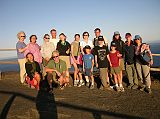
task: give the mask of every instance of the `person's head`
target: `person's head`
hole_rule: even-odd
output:
[[[142,37],[141,39],[140,35],[135,35],[134,42],[135,45],[140,45],[142,42]]]
[[[103,45],[104,41],[104,40],[103,36],[99,36],[98,39],[98,43],[99,45]]]
[[[61,41],[65,41],[66,39],[66,35],[63,33],[62,32],[59,36],[59,38]]]
[[[75,41],[80,41],[80,34],[75,34],[74,39],[75,37]]]
[[[100,36],[101,32],[100,28],[96,28],[94,31],[96,37]]]
[[[113,36],[113,40],[121,40],[121,37],[119,32],[117,31],[115,31]]]
[[[30,38],[30,42],[32,43],[36,43],[37,37],[36,35],[31,35]]]
[[[88,45],[84,47],[84,53],[87,54],[91,54],[91,47]]]
[[[132,36],[131,33],[127,33],[126,32],[125,37],[127,41],[131,41],[132,40]]]
[[[56,50],[55,49],[52,53],[52,58],[57,64],[59,61],[59,52]]]
[[[26,37],[25,33],[22,31],[21,31],[17,34],[17,38],[22,41],[24,41],[24,40]]]
[[[111,44],[110,50],[111,48],[111,52],[112,51],[116,50],[116,45],[113,41]]]
[[[56,39],[56,35],[57,33],[56,29],[52,29],[50,32],[51,35],[53,39]]]
[[[34,60],[34,57],[32,53],[28,53],[26,56],[26,59],[31,62],[35,61]]]
[[[49,42],[50,37],[49,34],[45,34],[43,39],[44,39],[45,42]]]
[[[89,33],[87,32],[83,32],[83,39],[88,40],[89,36]]]

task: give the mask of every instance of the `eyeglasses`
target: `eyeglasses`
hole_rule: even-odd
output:
[[[19,36],[22,37],[27,37],[25,36]]]
[[[49,38],[44,38],[47,39],[51,39]]]
[[[53,59],[58,57],[60,56],[53,56]]]
[[[85,36],[89,36],[87,35],[82,35]]]

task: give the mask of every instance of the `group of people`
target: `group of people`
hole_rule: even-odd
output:
[[[74,73],[73,77],[74,81],[74,86],[82,87],[80,86],[84,85],[92,89],[94,88],[94,76],[93,71],[95,67],[99,70],[99,78],[101,82],[101,86],[100,89],[105,90],[113,90],[112,87],[119,92],[124,92],[123,82],[122,84],[123,75],[122,71],[125,70],[126,71],[129,83],[128,86],[129,89],[138,89],[138,88],[142,91],[146,91],[151,94],[151,91],[150,66],[154,63],[149,45],[145,43],[142,43],[142,39],[139,35],[135,35],[132,41],[132,33],[126,33],[125,36],[126,41],[125,42],[121,39],[121,35],[118,31],[114,32],[112,41],[109,49],[109,44],[107,39],[101,34],[101,29],[97,28],[94,31],[96,37],[92,40],[89,39],[89,33],[85,31],[82,35],[83,40],[80,40],[81,38],[80,34],[75,34],[74,41],[70,44],[67,40],[65,33],[61,33],[57,39],[57,30],[55,28],[50,31],[51,35],[51,39],[49,34],[45,34],[43,38],[44,42],[40,47],[36,42],[37,36],[32,34],[29,39],[30,39],[30,43],[27,46],[24,42],[26,36],[24,32],[22,31],[17,34],[18,39],[19,39],[16,45],[17,52],[20,69],[20,79],[22,84],[26,83],[33,88],[39,89],[39,85],[41,80],[47,79],[49,86],[49,92],[53,92],[53,85],[56,84],[62,89],[69,85],[69,81],[70,77],[69,68],[71,68],[71,64],[74,68]],[[113,78],[114,86],[110,87],[110,79]],[[147,62],[144,56],[148,57]],[[86,78],[84,80],[82,75]]]

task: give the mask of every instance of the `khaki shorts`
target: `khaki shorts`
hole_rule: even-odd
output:
[[[122,59],[124,58],[120,59],[120,70],[125,70],[124,63],[124,59]]]
[[[108,68],[100,68],[100,78],[103,79],[107,80],[108,76]]]
[[[60,59],[66,62],[67,67],[68,68],[66,69],[71,68],[70,57],[71,56],[60,56]]]
[[[111,67],[111,74],[120,74],[120,70],[121,71],[120,67]]]

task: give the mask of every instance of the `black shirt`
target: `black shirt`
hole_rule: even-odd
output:
[[[59,55],[62,56],[70,56],[70,52],[67,54],[66,52],[69,48],[69,52],[70,51],[70,47],[71,47],[70,43],[66,41],[63,43],[60,41],[57,43],[57,50],[59,51]]]
[[[135,61],[135,47],[132,43],[129,47],[126,43],[125,48],[125,62],[129,65],[134,63]]]
[[[109,67],[109,63],[108,62],[107,56],[109,53],[108,46],[103,45],[102,47],[98,46],[96,46],[94,50],[95,50],[95,55],[97,55],[97,61],[99,68],[105,68]]]

